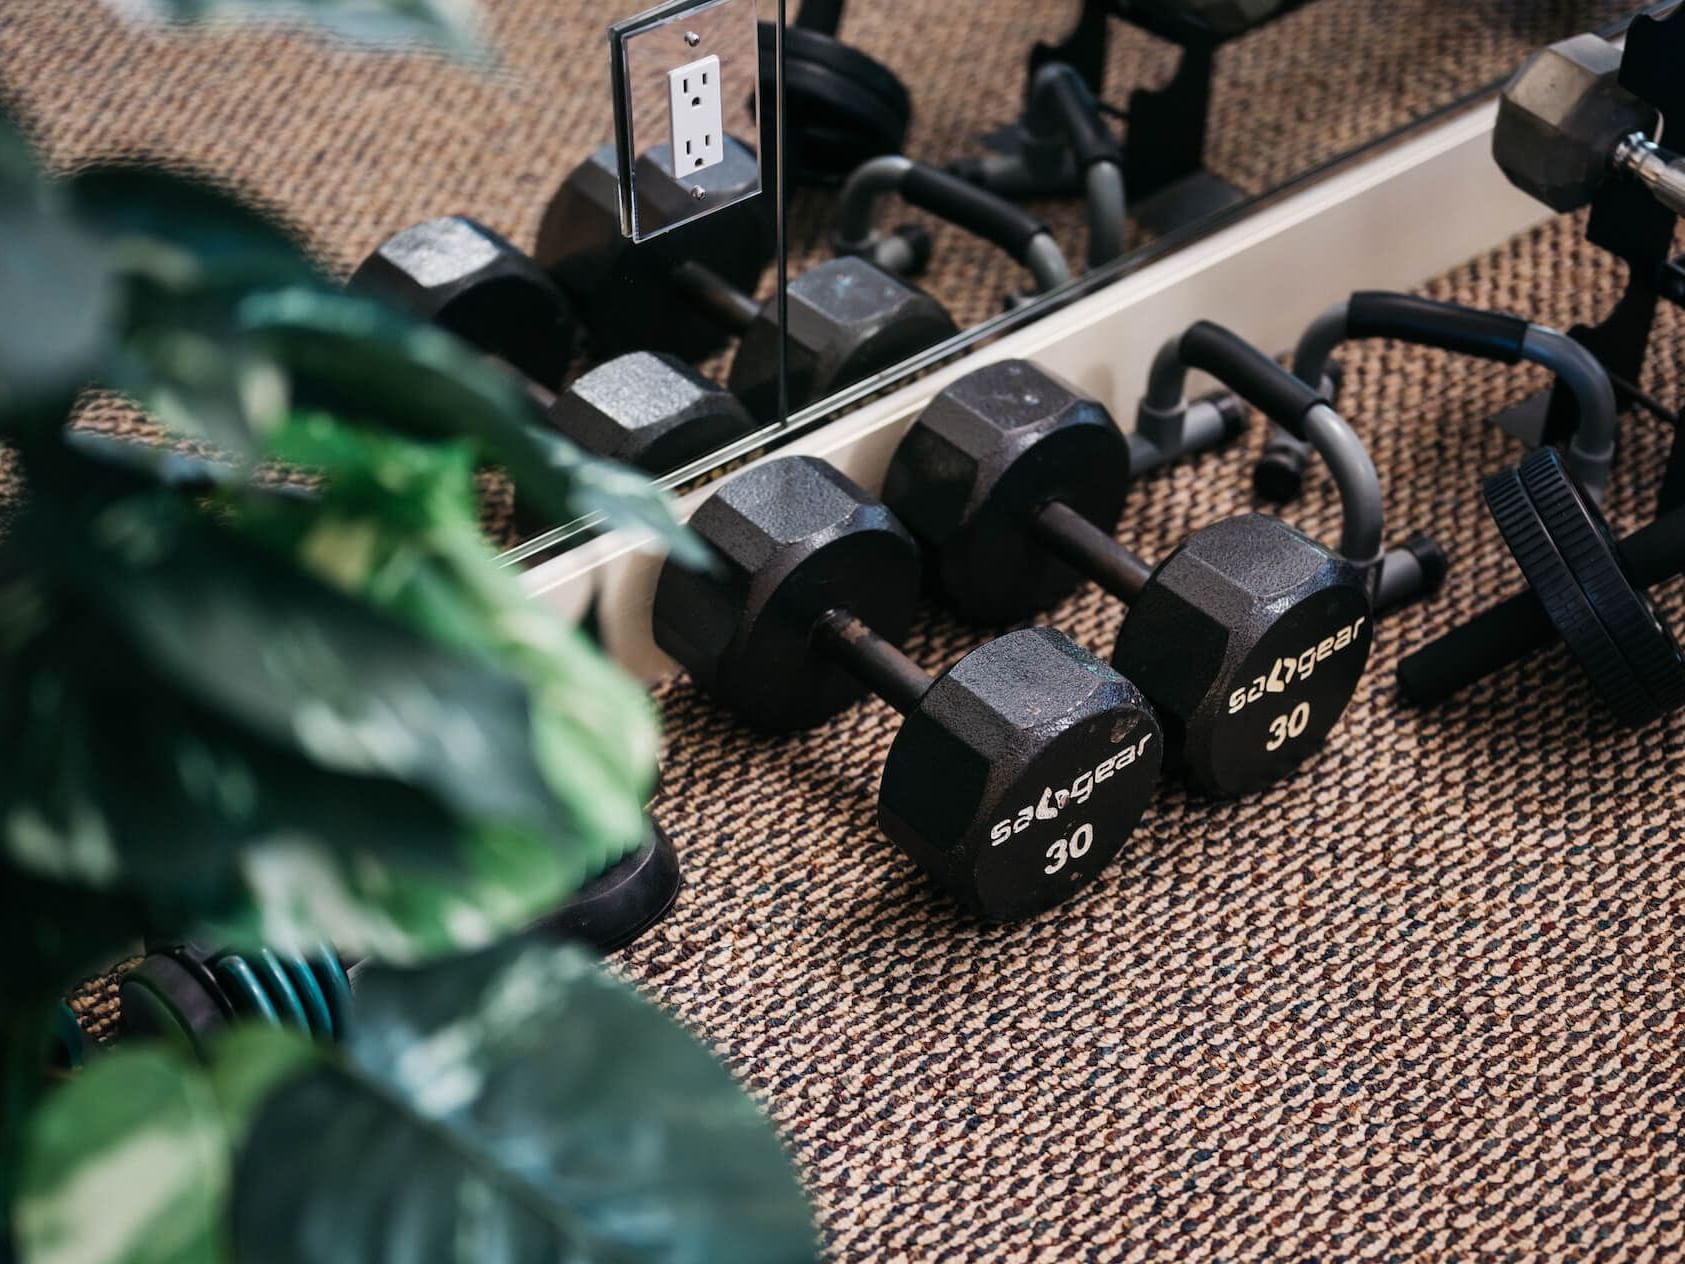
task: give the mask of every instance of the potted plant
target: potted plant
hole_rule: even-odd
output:
[[[2,1252],[26,1260],[799,1260],[815,1253],[809,1213],[776,1137],[720,1065],[670,1021],[578,951],[535,940],[522,929],[641,841],[657,738],[649,700],[579,635],[528,603],[476,528],[474,471],[496,462],[541,510],[652,525],[681,554],[693,548],[649,488],[628,472],[594,463],[537,427],[525,395],[461,343],[336,287],[286,229],[208,184],[146,167],[104,167],[49,179],[13,119],[0,122],[0,438],[15,454],[27,490],[0,534],[0,1085]],[[162,1042],[126,1041],[68,1076],[46,1075],[43,1052],[65,986],[146,938],[192,931],[231,943],[332,944],[370,964],[359,979],[354,1020],[332,1045],[272,1026],[236,1026],[201,1059]],[[173,435],[216,450],[186,481],[179,451],[98,440],[67,424],[90,382],[143,402]],[[455,7],[365,2],[319,13],[376,15],[428,32]],[[309,476],[306,493],[257,476],[278,463]]]

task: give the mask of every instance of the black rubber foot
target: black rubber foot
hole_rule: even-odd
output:
[[[1449,559],[1441,545],[1432,537],[1424,533],[1417,532],[1411,534],[1402,545],[1416,560],[1422,571],[1422,582],[1418,596],[1425,596],[1439,591],[1449,571]]]
[[[632,943],[668,913],[675,901],[682,881],[676,850],[664,832],[651,821],[651,840],[582,888],[560,910],[535,925],[536,931],[569,941],[582,943],[606,955]]]
[[[1303,465],[1297,454],[1267,451],[1254,467],[1253,482],[1255,493],[1264,501],[1274,504],[1285,504],[1296,500],[1303,491]]]

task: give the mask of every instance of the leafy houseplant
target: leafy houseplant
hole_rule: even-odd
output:
[[[496,565],[476,526],[472,477],[481,463],[500,463],[541,510],[653,524],[678,551],[693,548],[646,485],[537,429],[525,395],[453,338],[338,290],[285,230],[209,186],[146,167],[101,168],[49,180],[14,124],[0,122],[0,437],[16,452],[28,493],[0,536],[0,1085],[0,1255],[30,1260],[794,1260],[814,1252],[808,1213],[777,1139],[721,1067],[669,1021],[575,952],[532,941],[521,930],[643,840],[656,737],[649,701],[578,635],[541,615]],[[129,1041],[58,1083],[44,1074],[42,1052],[62,990],[139,939],[188,931],[240,944],[329,942],[367,961],[349,1034],[331,1048],[275,1028],[234,1028],[201,1063],[175,1047]],[[177,436],[210,443],[228,460],[184,489],[174,453],[77,435],[67,423],[90,381],[139,399]],[[251,476],[273,461],[311,472],[306,494]],[[387,7],[425,28],[435,8],[402,0]]]

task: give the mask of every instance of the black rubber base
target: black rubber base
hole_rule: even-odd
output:
[[[632,943],[666,915],[676,900],[682,880],[677,853],[666,833],[651,821],[651,840],[582,888],[559,911],[535,924],[534,931],[572,942],[579,942],[607,955]]]

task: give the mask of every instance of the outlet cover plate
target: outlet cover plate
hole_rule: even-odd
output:
[[[763,186],[760,147],[760,74],[757,0],[672,0],[609,27],[622,233],[636,242],[650,239],[761,193]],[[699,129],[717,152],[693,152],[687,161],[675,161],[674,142],[682,129],[675,99],[675,75],[706,64],[717,80],[718,126]]]

